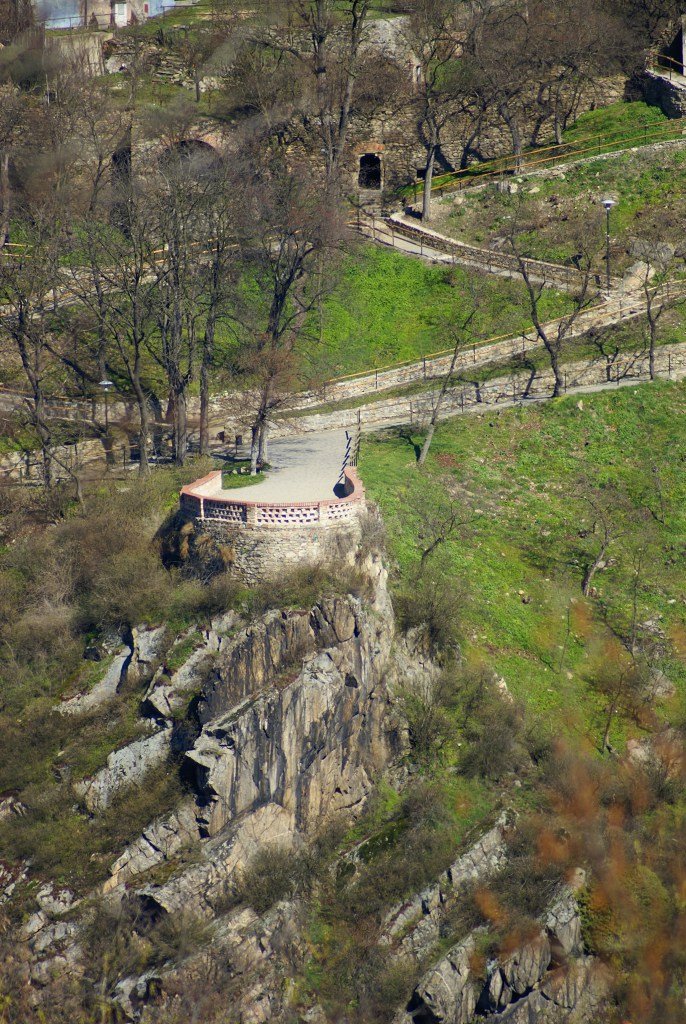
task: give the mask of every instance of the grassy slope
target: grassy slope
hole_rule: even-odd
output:
[[[449,324],[463,316],[470,308],[470,289],[479,285],[479,311],[473,326],[475,333],[483,338],[506,333],[517,333],[530,322],[523,284],[508,279],[476,275],[462,268],[434,266],[386,249],[365,244],[344,257],[337,287],[324,303],[321,346],[312,336],[318,333],[317,324],[311,323],[304,359],[313,375],[333,376],[421,357],[451,346]],[[545,316],[552,318],[564,312],[569,300],[559,293],[549,291],[544,295]]]
[[[563,132],[563,142],[561,146],[549,141],[543,145],[526,148],[525,155],[533,166],[538,161],[545,161],[551,168],[567,159],[581,158],[596,153],[612,153],[631,146],[638,146],[659,140],[661,129],[668,129],[669,120],[660,109],[641,102],[619,102],[581,114],[576,121]],[[512,158],[508,155],[502,158],[470,165],[467,177],[498,173],[512,168]],[[434,178],[434,186],[439,192],[442,184],[449,185],[453,180],[453,174],[445,174]],[[664,135],[672,137],[672,133],[666,130]]]
[[[593,526],[588,508],[573,492],[584,475],[599,486],[616,484],[630,494],[631,507],[624,518],[627,537],[649,543],[650,557],[640,594],[640,621],[657,618],[667,634],[684,622],[683,576],[677,558],[686,524],[683,509],[686,487],[680,467],[686,454],[686,387],[661,383],[585,398],[581,411],[573,398],[538,408],[455,420],[439,429],[424,474],[414,467],[414,453],[407,440],[396,437],[368,441],[363,450],[362,473],[370,495],[381,503],[402,577],[417,563],[421,511],[438,505],[447,485],[477,510],[473,536],[464,543],[457,539],[445,545],[450,570],[469,592],[462,628],[465,653],[469,659],[485,661],[504,676],[511,690],[537,712],[597,742],[601,708],[585,682],[589,648],[607,632],[581,599],[582,566],[594,540],[578,533]],[[597,577],[598,605],[606,605],[614,617],[627,615],[631,577],[623,542],[613,551],[618,564]],[[667,506],[666,523],[645,522],[638,511],[643,503],[656,507],[651,466],[656,461]],[[682,666],[675,661],[668,665],[669,674],[682,688],[686,680]],[[571,632],[562,666],[568,609],[571,615]],[[615,741],[627,726],[617,724]]]
[[[463,205],[456,206],[448,199],[436,207],[437,227],[466,241],[489,246],[505,231],[512,216],[516,213],[524,223],[533,217],[539,226],[536,231],[523,236],[532,255],[539,258],[561,260],[570,258],[576,251],[573,239],[559,238],[563,218],[584,216],[589,223],[597,223],[599,239],[605,228],[605,217],[599,201],[608,195],[618,200],[612,215],[612,231],[615,248],[615,269],[623,269],[636,260],[628,250],[631,239],[640,235],[646,219],[659,213],[664,239],[678,244],[681,240],[683,216],[686,211],[686,150],[639,151],[620,154],[611,160],[597,159],[566,170],[565,177],[521,178],[521,193],[512,196],[489,189],[469,195]],[[628,107],[645,105],[631,103]]]

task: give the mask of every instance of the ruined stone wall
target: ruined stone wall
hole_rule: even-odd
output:
[[[669,80],[669,75],[667,71],[664,75],[648,70],[640,79],[641,90],[646,103],[660,108],[667,117],[677,119],[686,116],[686,89]]]
[[[425,157],[416,116],[410,109],[383,112],[371,118],[353,116],[351,123],[350,144],[346,165],[351,187],[358,188],[359,157],[365,153],[376,153],[381,157],[383,170],[383,188],[386,192],[416,180],[417,170],[424,165]],[[475,153],[484,160],[510,155],[512,151],[511,135],[503,121],[493,111],[484,118],[472,147],[472,161]],[[571,120],[585,112],[624,99],[627,83],[623,76],[603,79],[581,91]],[[463,159],[464,147],[472,132],[472,126],[468,118],[458,115],[443,130],[443,154],[452,167],[459,168]],[[554,131],[552,119],[541,121],[540,116],[531,111],[522,115],[521,128],[525,146],[554,143]],[[373,193],[367,193],[368,198],[373,198]]]

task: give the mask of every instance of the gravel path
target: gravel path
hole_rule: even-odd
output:
[[[245,489],[241,488],[221,492],[226,496],[239,496],[249,501],[283,503],[293,502],[304,503],[328,500],[337,496],[335,489],[342,470],[346,447],[346,432],[343,428],[304,435],[300,434],[286,439],[269,442],[268,460],[271,467],[264,481]]]

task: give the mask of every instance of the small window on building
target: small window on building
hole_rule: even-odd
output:
[[[375,154],[365,154],[360,159],[359,177],[358,180],[360,189],[381,189],[381,160],[379,156]]]
[[[426,167],[417,167],[416,170],[416,180],[421,181],[425,180],[426,176]]]

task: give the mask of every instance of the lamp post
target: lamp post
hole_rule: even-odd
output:
[[[602,199],[602,204],[606,213],[606,271],[607,291],[609,296],[611,288],[611,209],[616,205],[616,201],[610,198]]]
[[[105,405],[105,441],[104,443],[106,459],[106,466],[109,467],[112,461],[109,439],[108,399],[109,391],[114,386],[113,382],[107,379],[104,379],[99,382],[99,387],[103,390]]]

